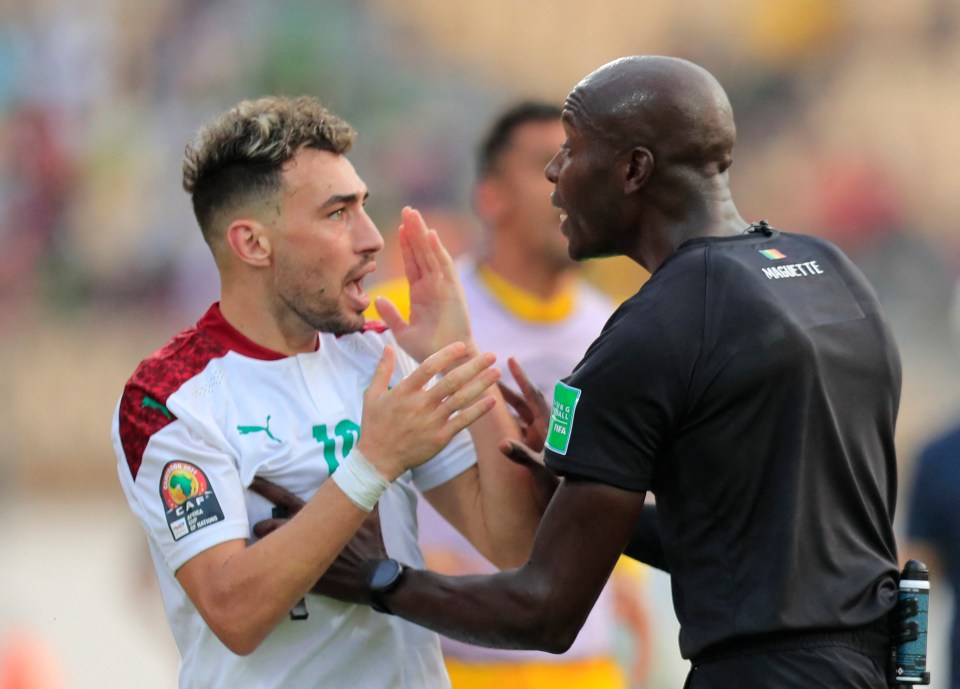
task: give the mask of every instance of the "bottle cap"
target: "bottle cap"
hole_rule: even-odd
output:
[[[929,570],[925,563],[911,558],[905,565],[901,577],[902,579],[925,580],[929,580]]]

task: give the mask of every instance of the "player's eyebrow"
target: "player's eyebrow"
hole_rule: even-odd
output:
[[[336,194],[331,196],[321,204],[320,208],[325,208],[330,206],[343,204],[344,205],[354,204],[360,201],[366,201],[369,197],[369,192],[365,192],[361,195],[360,193],[344,194]]]

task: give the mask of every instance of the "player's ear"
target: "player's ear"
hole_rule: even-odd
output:
[[[655,160],[652,153],[647,147],[637,147],[629,151],[626,165],[624,183],[624,193],[629,194],[635,192],[643,188],[649,180],[652,174]]]
[[[272,253],[272,248],[264,227],[259,221],[248,218],[242,218],[233,221],[226,231],[226,241],[232,252],[240,261],[253,266],[264,266],[269,264]]]

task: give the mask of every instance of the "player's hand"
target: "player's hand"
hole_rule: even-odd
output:
[[[442,244],[436,231],[429,229],[419,211],[406,206],[401,213],[401,224],[398,229],[398,238],[410,295],[410,311],[409,322],[405,321],[391,302],[384,297],[377,297],[375,304],[381,319],[394,333],[400,345],[417,360],[421,361],[448,344],[458,341],[472,344],[472,336],[466,302],[453,259]]]
[[[542,392],[532,383],[515,358],[511,357],[508,360],[508,367],[522,394],[518,394],[502,382],[498,382],[499,388],[506,402],[513,408],[521,431],[524,444],[535,452],[541,452],[544,448],[550,416],[550,409]]]
[[[491,410],[496,399],[486,391],[500,378],[500,371],[491,367],[496,357],[491,353],[469,356],[463,343],[455,342],[426,358],[414,372],[393,387],[389,386],[395,362],[393,348],[386,347],[364,398],[360,440],[357,447],[387,480],[392,481],[409,469],[419,465],[436,455],[459,432]]]

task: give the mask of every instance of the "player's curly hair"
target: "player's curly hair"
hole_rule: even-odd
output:
[[[269,199],[282,187],[282,166],[306,147],[343,154],[349,151],[357,134],[347,122],[327,110],[314,98],[308,96],[292,97],[271,96],[253,100],[246,100],[206,123],[192,142],[186,146],[183,167],[183,187],[191,196],[194,212],[207,243],[212,245],[218,234],[216,230],[218,216],[222,211],[256,199]]]

